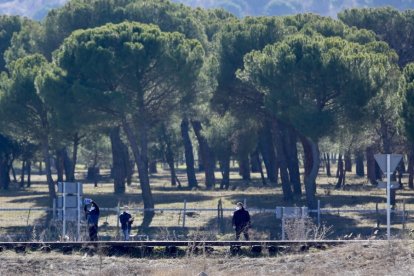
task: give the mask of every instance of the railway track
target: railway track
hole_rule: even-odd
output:
[[[322,250],[347,244],[356,244],[367,245],[371,243],[388,242],[379,240],[342,240],[294,241],[266,240],[244,241],[171,241],[161,240],[163,241],[99,241],[91,242],[87,241],[71,242],[0,242],[0,252],[8,250],[13,250],[18,253],[30,251],[38,251],[47,252],[56,251],[68,254],[75,252],[85,252],[94,253],[99,252],[109,256],[116,255],[148,256],[156,254],[171,255],[177,256],[186,254],[186,252],[199,253],[209,253],[225,249],[229,249],[231,253],[236,254],[242,252],[250,254],[258,254],[265,253],[275,255],[279,253],[298,252],[305,252],[311,249]]]

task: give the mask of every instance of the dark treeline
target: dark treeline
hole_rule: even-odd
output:
[[[232,160],[236,159],[241,177],[248,183],[252,172],[260,173],[263,185],[277,185],[282,188],[284,200],[292,202],[305,198],[310,209],[317,207],[316,181],[322,164],[328,175],[336,175],[338,189],[346,185],[346,174],[355,162],[357,176],[366,176],[373,185],[381,176],[373,158],[374,153],[400,152],[408,155],[409,188],[413,188],[413,142],[414,72],[412,38],[414,15],[412,11],[400,12],[391,8],[347,10],[338,15],[339,20],[308,14],[280,17],[248,17],[240,19],[222,10],[195,9],[163,0],[115,0],[97,1],[75,0],[67,3],[64,7],[50,11],[41,23],[12,15],[0,17],[1,38],[0,85],[0,186],[7,190],[13,174],[13,160],[21,160],[23,185],[25,170],[29,175],[34,162],[43,160],[51,200],[55,195],[55,181],[74,181],[80,147],[88,149],[90,173],[95,180],[103,145],[109,143],[115,193],[125,193],[125,185],[131,185],[133,168],[137,168],[145,208],[154,208],[154,203],[150,183],[150,172],[155,172],[159,161],[167,164],[171,174],[171,184],[180,188],[202,187],[228,189],[231,183],[230,170]],[[175,164],[181,159],[185,160],[187,180],[184,184],[178,179]],[[205,172],[204,184],[196,180],[196,168]],[[146,211],[142,226],[148,226],[154,214]],[[58,179],[53,179],[51,159],[55,163]],[[337,162],[337,171],[333,172],[330,167],[332,161]],[[216,179],[215,170],[221,171],[221,179]]]

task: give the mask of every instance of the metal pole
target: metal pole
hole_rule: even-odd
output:
[[[320,227],[320,200],[318,200],[317,211],[317,219],[318,227]]]
[[[56,198],[53,198],[53,205],[52,209],[53,207],[52,212],[53,212],[52,215],[53,219],[57,218],[55,217],[56,215]]]
[[[81,210],[80,206],[81,204],[80,187],[81,186],[80,182],[77,182],[77,205],[78,209],[77,216],[77,241],[80,241],[80,220],[81,222],[80,216]]]
[[[247,209],[247,200],[245,197],[243,204],[245,209]]]
[[[182,227],[185,227],[186,213],[187,206],[186,208],[187,203],[185,199],[184,201],[184,205],[183,216],[183,223]]]
[[[390,206],[390,186],[391,178],[390,180],[391,175],[390,168],[390,154],[387,154],[387,239],[390,240],[390,221],[391,217]]]
[[[119,222],[120,210],[120,203],[118,200],[117,211],[117,219],[116,217],[117,225],[116,227],[117,231],[116,237],[118,240],[120,236],[119,225],[120,220]]]
[[[66,187],[65,183],[62,183],[63,187],[63,199],[62,197],[63,202],[62,207],[63,207],[62,212],[63,225],[62,230],[62,238],[63,242],[65,240],[66,232]]]
[[[282,207],[282,215],[281,213],[282,217],[282,240],[285,240],[285,226],[284,213],[284,209],[286,208]]]
[[[405,198],[403,201],[403,207],[402,222],[403,234],[405,233],[406,225],[406,221],[405,217],[406,213]]]

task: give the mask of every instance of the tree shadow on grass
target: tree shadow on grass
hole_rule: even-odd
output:
[[[365,194],[357,195],[349,195],[343,194],[345,195],[321,195],[317,198],[321,200],[321,208],[328,208],[330,207],[337,208],[345,206],[359,205],[363,204],[376,203],[380,203],[384,201],[384,197],[379,196],[375,195],[363,195]]]
[[[327,226],[332,226],[332,233],[329,238],[336,239],[353,239],[357,238],[362,239],[366,239],[374,237],[378,237],[382,238],[386,233],[386,228],[382,227],[379,232],[376,233],[377,228],[375,222],[375,215],[367,214],[362,216],[358,219],[353,219],[349,217],[345,217],[340,215],[327,214],[323,214],[321,217],[321,222]],[[367,219],[373,226],[358,226],[360,220],[364,220],[365,224]],[[394,233],[399,233],[398,225],[395,225],[391,228]],[[384,218],[381,218],[381,221],[384,221]]]
[[[45,192],[42,192],[30,190],[23,189],[19,189],[17,190],[1,190],[0,193],[0,197],[11,197],[28,196],[32,196],[45,195],[49,193]]]
[[[243,202],[246,200],[247,209],[250,208],[258,208],[273,209],[277,206],[286,206],[284,207],[293,206],[299,206],[301,207],[306,205],[304,199],[293,202],[287,202],[283,200],[283,195],[279,194],[240,194],[236,195],[232,195],[227,198],[235,204],[238,202]]]
[[[323,238],[326,239],[353,239],[357,238],[362,239],[366,239],[372,236],[375,230],[374,218],[368,216],[365,218],[372,222],[372,226],[359,226],[360,222],[363,218],[353,218],[332,214],[321,214],[321,226],[318,231],[319,234],[324,233]],[[281,230],[282,223],[281,219],[277,219],[273,213],[255,213],[251,212],[251,218],[252,226],[249,230],[251,239],[264,240],[270,239],[271,240],[278,240],[282,238],[282,228]],[[234,238],[235,231],[232,228],[232,222],[231,224],[232,216],[228,215],[223,218],[222,234],[226,235],[230,234]],[[217,227],[218,222],[217,218],[213,218],[208,221],[207,225],[210,227]],[[317,221],[315,217],[312,221],[314,225],[311,229],[317,228]],[[398,231],[398,226],[394,225],[393,231]],[[327,229],[330,228],[328,232],[322,229]],[[382,231],[380,235],[384,234]]]

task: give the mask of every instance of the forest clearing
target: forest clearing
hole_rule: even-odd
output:
[[[413,275],[414,194],[414,0],[301,1],[297,0],[225,0],[204,2],[196,0],[55,0],[47,5],[41,0],[15,6],[26,1],[0,0],[0,274],[161,275],[358,275]],[[21,15],[10,15],[17,7]]]
[[[131,234],[148,235],[151,240],[234,240],[234,233],[231,227],[231,218],[236,202],[245,201],[248,209],[273,209],[279,206],[289,206],[284,202],[281,189],[262,185],[259,173],[253,174],[250,182],[244,182],[236,172],[232,172],[233,181],[229,190],[224,191],[220,189],[206,190],[202,188],[195,190],[171,188],[168,171],[160,169],[158,173],[152,174],[151,181],[154,193],[155,207],[159,209],[182,208],[185,200],[188,209],[214,209],[210,211],[188,212],[186,216],[186,227],[182,227],[183,217],[182,211],[168,212],[156,212],[150,228],[145,230],[137,230],[143,217],[141,212],[133,212],[133,208],[142,208],[143,204],[136,181],[128,186],[125,194],[119,196],[113,195],[113,185],[103,177],[96,188],[92,182],[84,185],[84,197],[93,198],[101,209],[127,205],[132,209],[131,214],[136,218]],[[384,238],[386,222],[385,218],[386,198],[385,189],[380,189],[368,183],[365,179],[349,173],[347,183],[342,189],[335,189],[336,178],[324,176],[322,171],[318,181],[318,193],[321,203],[321,209],[332,209],[329,213],[321,214],[321,224],[330,229],[321,239],[380,239]],[[21,241],[42,240],[41,232],[45,230],[44,223],[46,212],[26,209],[21,211],[0,211],[0,236],[2,241],[13,241],[8,235],[14,236],[22,235]],[[48,197],[45,176],[34,175],[31,187],[23,192],[16,190],[12,190],[0,196],[1,208],[33,208],[46,207]],[[396,214],[392,219],[392,228],[393,238],[409,237],[414,229],[414,220],[413,216],[414,204],[411,191],[404,189],[397,192]],[[274,212],[252,213],[251,239],[256,240],[281,239],[281,220],[276,218]],[[104,240],[116,240],[117,213],[112,211],[102,211],[100,221],[100,234]],[[216,208],[219,200],[222,200],[223,208],[231,210],[224,213],[223,229],[218,229]],[[402,220],[403,202],[405,206],[406,215],[404,225]],[[305,206],[306,200],[293,203],[300,207]],[[185,179],[185,173],[178,171],[178,177]],[[384,211],[378,214],[374,213],[377,207]],[[78,179],[82,179],[81,175],[87,173],[80,170]],[[202,179],[203,173],[197,173],[197,178]],[[362,213],[357,211],[368,211],[372,213]],[[59,232],[54,239],[59,239]],[[403,185],[408,180],[403,179]]]

